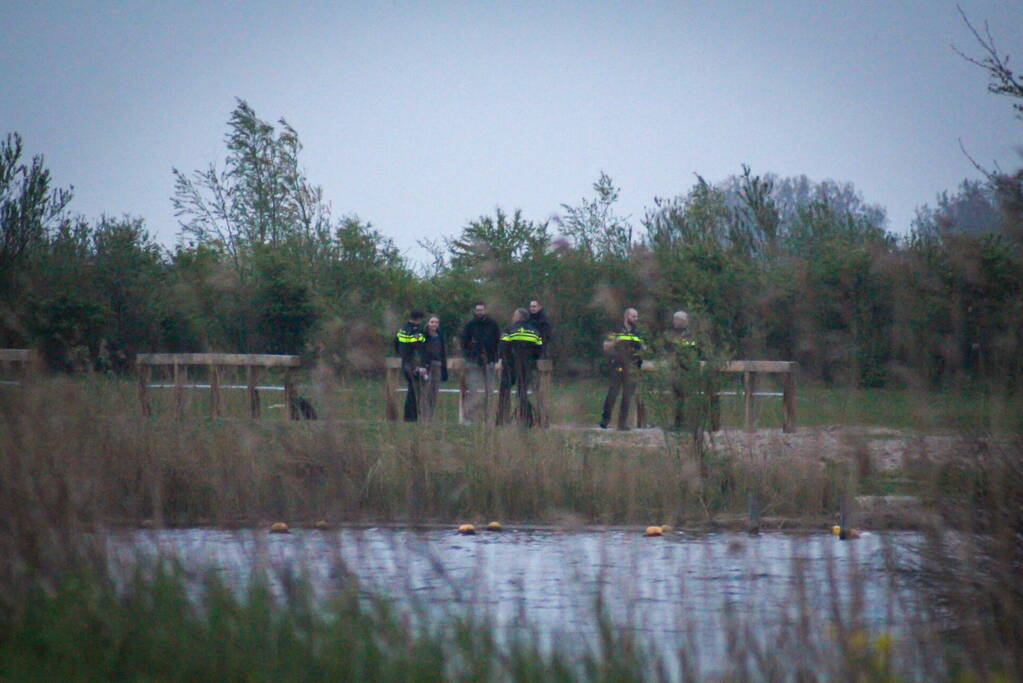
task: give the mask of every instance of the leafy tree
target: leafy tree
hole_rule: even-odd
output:
[[[626,218],[616,215],[613,206],[618,199],[620,190],[606,173],[601,172],[599,179],[592,186],[597,196],[591,199],[582,198],[577,206],[561,205],[566,215],[554,219],[563,234],[571,240],[576,248],[598,258],[627,258],[632,246],[632,227]]]
[[[279,121],[280,131],[257,117],[253,109],[243,100],[239,101],[229,120],[229,131],[225,139],[228,151],[223,170],[218,171],[214,165],[188,176],[174,168],[175,187],[172,203],[181,222],[182,238],[189,242],[213,247],[228,254],[239,272],[244,274],[248,256],[255,247],[265,245],[303,244],[330,230],[330,210],[323,200],[322,189],[309,183],[298,164],[298,157],[302,148],[296,132],[283,118]]]

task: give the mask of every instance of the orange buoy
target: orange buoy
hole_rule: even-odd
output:
[[[476,531],[474,525],[470,524],[463,524],[458,527],[458,533],[464,535],[475,535]]]
[[[486,528],[487,531],[495,532],[499,532],[503,530],[502,526],[499,522],[495,521],[491,521]]]
[[[659,526],[648,526],[644,535],[648,537],[659,536],[663,536],[663,528]]]
[[[280,534],[289,533],[289,526],[284,522],[274,522],[270,528],[270,533]]]

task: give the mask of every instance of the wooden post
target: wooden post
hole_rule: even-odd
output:
[[[293,371],[289,368],[285,370],[284,389],[284,397],[286,414],[290,420],[298,420],[300,417],[298,409],[295,399],[295,392],[293,376]]]
[[[392,421],[397,421],[398,417],[397,399],[398,381],[398,375],[401,364],[401,360],[397,358],[386,358],[385,363],[385,411],[387,420]]]
[[[248,365],[246,368],[247,390],[250,410],[250,416],[254,419],[260,419],[260,401],[257,386],[259,375],[259,366]]]
[[[221,411],[220,380],[220,373],[219,366],[215,364],[209,365],[210,397],[210,411],[212,419],[220,417]]]
[[[785,374],[783,393],[784,418],[783,431],[786,433],[792,433],[796,431],[796,393],[794,368],[790,368],[789,372]]]
[[[748,433],[753,431],[753,405],[756,377],[756,373],[747,370],[743,372],[744,388],[745,429]]]
[[[495,372],[495,365],[485,362],[483,366],[484,388],[483,411],[482,424],[487,424],[489,420],[493,386],[493,382],[496,377]]]
[[[643,428],[646,424],[646,416],[645,403],[640,392],[638,385],[635,391],[636,415],[636,428]]]
[[[173,364],[174,396],[176,415],[178,419],[182,419],[184,415],[184,394],[183,387],[185,376],[187,376],[187,367],[176,362]]]
[[[458,419],[459,424],[464,424],[468,418],[466,414],[467,400],[467,382],[468,362],[463,367],[460,374],[459,383]]]
[[[141,363],[137,363],[137,370],[139,386],[138,385],[139,398],[143,417],[151,417],[152,413],[148,392],[148,386],[151,375],[151,366]]]
[[[548,428],[550,423],[550,398],[552,367],[552,362],[548,359],[539,359],[537,363],[538,378],[537,385],[537,425],[543,428]]]

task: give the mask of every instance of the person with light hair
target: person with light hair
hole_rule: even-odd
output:
[[[695,422],[695,419],[688,419],[686,412],[687,396],[696,390],[698,374],[700,369],[700,351],[696,341],[692,337],[689,326],[691,316],[684,310],[677,310],[672,317],[672,328],[667,335],[667,348],[672,392],[674,396],[674,412],[673,429],[682,430],[687,426],[687,422]],[[695,423],[689,426],[695,427]]]
[[[634,308],[628,308],[624,310],[622,326],[611,333],[603,343],[603,351],[609,355],[610,365],[609,387],[603,406],[602,416],[599,425],[602,429],[608,428],[616,400],[621,392],[621,401],[618,414],[617,429],[623,431],[630,429],[627,423],[630,404],[636,389],[636,372],[643,363],[639,353],[646,347],[643,338],[637,327],[640,313]]]

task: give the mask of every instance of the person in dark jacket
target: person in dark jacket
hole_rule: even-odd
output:
[[[627,423],[629,408],[636,386],[635,371],[641,367],[642,360],[639,354],[646,347],[637,326],[639,315],[635,308],[627,308],[624,313],[622,326],[611,333],[603,343],[603,348],[610,358],[610,369],[609,388],[604,402],[600,427],[605,429],[609,426],[614,405],[620,391],[622,396],[618,416],[617,429],[625,431],[629,430]]]
[[[545,314],[542,303],[538,300],[533,300],[529,302],[529,322],[536,328],[540,335],[543,342],[541,353],[541,357],[547,358],[553,341],[553,326]]]
[[[423,363],[428,372],[423,379],[424,400],[422,402],[423,413],[422,417],[428,420],[433,418],[439,394],[440,383],[448,380],[447,357],[444,338],[440,330],[440,318],[435,315],[430,315],[427,319],[423,352]]]
[[[501,338],[500,352],[501,360],[501,375],[497,421],[499,425],[508,421],[511,387],[517,384],[518,402],[517,418],[527,426],[532,426],[534,422],[533,408],[529,401],[528,394],[536,364],[536,360],[540,357],[543,341],[538,331],[529,320],[528,310],[520,308],[515,311],[511,324]]]
[[[408,385],[408,390],[404,407],[404,420],[408,422],[417,421],[419,412],[418,408],[422,398],[422,385],[424,377],[429,373],[424,362],[424,350],[426,339],[422,326],[424,314],[418,310],[411,310],[407,323],[397,332],[394,343],[395,351],[402,361],[402,370]]]
[[[487,314],[486,303],[476,302],[473,307],[473,316],[464,326],[460,334],[460,343],[466,366],[466,401],[464,418],[470,421],[485,419],[486,410],[489,400],[495,363],[498,359],[498,348],[501,332],[497,322]]]

